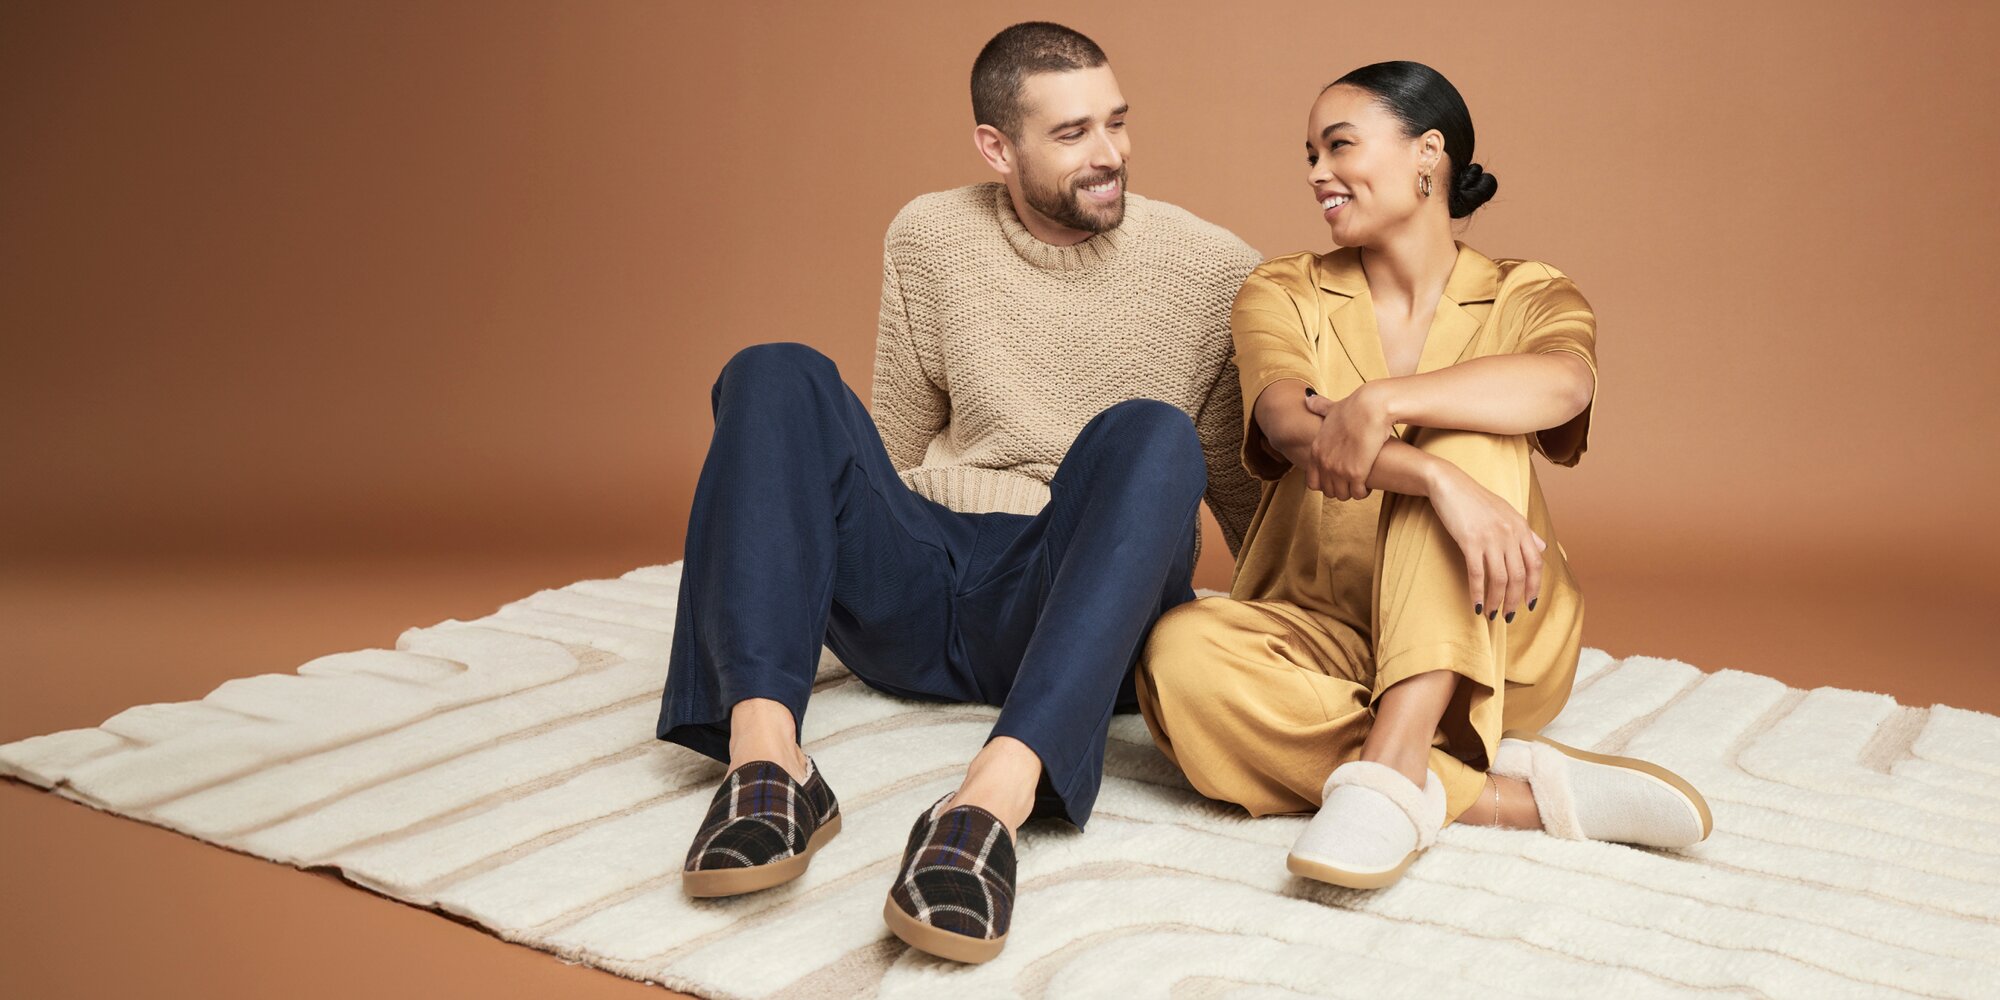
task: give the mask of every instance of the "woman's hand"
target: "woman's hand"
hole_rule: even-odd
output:
[[[1342,399],[1335,400],[1319,395],[1308,395],[1305,400],[1306,409],[1322,418],[1320,429],[1311,446],[1311,460],[1304,465],[1306,486],[1339,501],[1365,499],[1370,493],[1367,480],[1378,455],[1394,428],[1376,394],[1364,386]]]
[[[1531,530],[1524,516],[1507,502],[1453,466],[1439,472],[1428,496],[1438,517],[1464,554],[1468,575],[1469,592],[1476,599],[1475,614],[1484,613],[1489,621],[1503,612],[1509,622],[1526,600],[1530,605],[1538,597],[1546,542]]]

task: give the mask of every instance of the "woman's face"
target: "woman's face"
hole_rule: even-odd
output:
[[[1306,141],[1309,184],[1336,245],[1347,247],[1372,245],[1423,211],[1442,211],[1449,217],[1442,135],[1435,129],[1406,140],[1399,122],[1383,109],[1372,93],[1346,84],[1323,90],[1310,111]],[[1432,193],[1427,199],[1418,188],[1420,174],[1432,172]]]

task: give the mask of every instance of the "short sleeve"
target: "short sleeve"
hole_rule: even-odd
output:
[[[1592,372],[1591,402],[1574,417],[1560,425],[1533,433],[1530,444],[1551,462],[1564,467],[1576,465],[1586,450],[1589,426],[1597,389],[1598,366],[1595,351],[1595,319],[1593,310],[1572,279],[1549,268],[1550,277],[1537,280],[1519,290],[1512,303],[1519,309],[1512,321],[1518,324],[1517,353],[1571,352],[1583,358]]]
[[[1241,383],[1244,427],[1242,458],[1245,469],[1260,480],[1277,480],[1289,469],[1291,462],[1270,445],[1255,418],[1256,401],[1263,391],[1277,381],[1293,377],[1311,384],[1317,379],[1314,356],[1307,339],[1304,321],[1295,298],[1279,283],[1261,271],[1253,271],[1239,289],[1232,306],[1230,323],[1235,363]]]

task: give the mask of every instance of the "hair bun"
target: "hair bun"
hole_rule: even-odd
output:
[[[1456,172],[1450,197],[1450,215],[1454,218],[1464,217],[1491,199],[1497,190],[1497,179],[1476,162],[1472,162]]]

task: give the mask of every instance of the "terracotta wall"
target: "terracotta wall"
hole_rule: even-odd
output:
[[[989,177],[971,149],[966,72],[982,41],[1012,20],[1055,17],[1104,45],[1132,106],[1133,187],[1231,228],[1266,255],[1327,246],[1299,156],[1304,114],[1318,86],[1357,64],[1406,57],[1439,67],[1465,93],[1500,192],[1461,236],[1490,255],[1544,258],[1574,275],[1599,310],[1603,384],[1589,458],[1544,479],[1579,566],[1698,565],[1721,571],[1825,565],[1826,601],[1854,603],[1912,573],[1982,582],[1996,555],[1996,338],[1988,246],[2000,220],[1993,196],[2000,8],[1989,4],[1467,4],[1071,5],[543,3],[15,3],[0,6],[0,518],[0,557],[630,544],[636,563],[678,558],[716,368],[743,344],[789,338],[825,349],[866,397],[883,226],[909,196]],[[1213,533],[1201,582],[1225,586],[1224,551]]]

